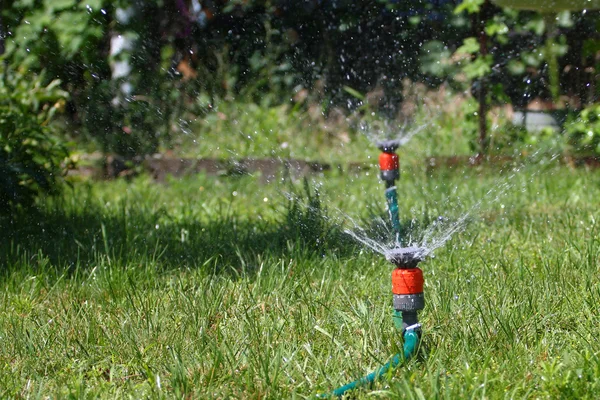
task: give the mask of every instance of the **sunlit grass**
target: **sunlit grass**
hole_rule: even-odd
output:
[[[447,91],[431,91],[425,97],[425,101],[405,116],[389,120],[368,107],[351,113],[337,109],[325,113],[317,104],[286,104],[268,107],[241,101],[221,101],[207,114],[195,117],[173,145],[175,154],[191,158],[215,158],[219,159],[266,158],[316,160],[345,168],[351,163],[376,163],[376,155],[373,151],[376,142],[381,140],[410,138],[399,151],[405,164],[420,166],[427,157],[447,158],[456,156],[467,158],[480,150],[477,110],[479,105],[473,98],[458,96]],[[514,125],[504,109],[494,108],[489,112],[487,136],[489,143],[487,153],[497,156],[530,156],[536,152],[545,152],[549,154],[562,154],[568,150],[566,137],[562,134],[527,133]]]
[[[174,146],[176,153],[186,157],[199,158],[237,159],[242,158],[271,158],[313,160],[346,166],[350,162],[370,163],[376,161],[376,156],[373,152],[374,144],[379,140],[410,137],[409,146],[399,151],[409,163],[422,163],[424,157],[434,155],[473,155],[472,145],[477,146],[478,135],[476,121],[469,118],[476,109],[475,101],[443,96],[430,104],[424,105],[403,121],[399,120],[390,121],[369,109],[350,113],[336,109],[326,114],[318,105],[285,104],[266,108],[253,103],[221,101],[211,112],[196,118]],[[490,130],[491,150],[496,151],[495,136],[505,136],[509,121],[503,116],[501,125],[494,124]],[[461,121],[460,129],[457,129],[457,121]]]
[[[328,391],[375,369],[402,346],[391,319],[390,266],[383,259],[349,241],[342,231],[351,218],[365,225],[373,215],[385,215],[382,188],[373,171],[356,176],[332,174],[315,178],[309,185],[313,201],[307,206],[307,194],[301,184],[259,185],[256,177],[222,178],[196,177],[157,186],[142,178],[130,184],[122,181],[80,185],[57,200],[41,201],[38,213],[2,220],[0,251],[2,294],[0,298],[0,397],[150,398],[274,398],[309,397]],[[438,215],[453,219],[472,209],[472,223],[422,264],[426,281],[426,308],[421,314],[425,334],[420,356],[395,372],[393,378],[357,392],[358,398],[373,393],[385,398],[459,398],[474,397],[595,398],[600,392],[600,370],[597,313],[600,296],[600,237],[597,207],[600,178],[595,172],[536,165],[522,168],[519,173],[474,169],[459,171],[405,170],[399,188],[403,219],[419,222]]]

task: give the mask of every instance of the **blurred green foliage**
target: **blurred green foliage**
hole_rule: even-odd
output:
[[[60,81],[54,80],[45,85],[41,76],[27,76],[10,69],[6,69],[0,73],[0,212],[8,212],[14,206],[19,205],[26,206],[31,205],[36,195],[43,193],[51,193],[59,191],[66,158],[68,154],[65,146],[57,137],[50,123],[56,113],[64,109],[68,94],[60,88]]]
[[[476,16],[483,4],[483,0],[455,1],[360,0],[314,1],[271,0],[188,1],[140,0],[5,0],[1,12],[6,64],[44,77],[44,86],[58,78],[62,90],[68,92],[66,137],[92,143],[102,150],[132,158],[190,143],[190,127],[205,133],[221,120],[218,109],[242,107],[233,121],[248,121],[245,131],[271,123],[250,120],[289,113],[288,117],[315,120],[310,114],[318,108],[325,119],[338,111],[394,119],[404,112],[405,92],[415,81],[431,89],[445,83],[456,91],[477,90],[478,81],[486,80],[491,105],[509,102],[522,109],[534,98],[550,99],[547,82],[549,78],[544,59],[545,21],[536,13],[489,7],[482,26],[489,39],[489,54],[479,54]],[[559,15],[557,37],[551,50],[560,56],[561,93],[572,96],[581,95],[579,82],[573,73],[599,53],[592,34],[597,27],[597,12]],[[314,142],[327,141],[332,132],[323,129],[305,130],[297,135],[323,135]],[[240,129],[232,126],[229,132],[220,131],[225,142],[238,139]],[[256,130],[256,135],[272,135],[271,131]],[[580,49],[575,39],[587,38]],[[247,103],[270,111],[258,112]],[[287,124],[287,116],[275,124]],[[362,95],[355,97],[348,88]]]
[[[83,72],[87,65],[99,62],[98,47],[103,40],[106,29],[100,10],[103,0],[94,0],[82,2],[75,0],[46,0],[42,1],[24,0],[13,1],[11,6],[4,10],[3,17],[7,19],[6,24],[12,31],[6,43],[6,52],[11,56],[12,61],[31,69],[46,69],[52,78],[61,78],[65,83],[73,80],[73,69]]]
[[[565,132],[569,139],[573,151],[578,154],[589,155],[600,155],[600,103],[596,103],[582,110],[576,117],[572,117],[570,121],[566,124]]]

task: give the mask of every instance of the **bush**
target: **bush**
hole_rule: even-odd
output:
[[[57,192],[62,176],[62,163],[68,155],[66,148],[54,134],[50,122],[56,113],[64,108],[68,94],[59,89],[60,81],[54,80],[45,86],[41,77],[29,77],[7,69],[0,73],[0,210],[7,211],[14,205],[30,206],[37,194]]]
[[[582,110],[577,118],[570,121],[566,126],[565,131],[568,136],[572,151],[579,154],[588,155],[600,155],[600,103],[596,103]]]

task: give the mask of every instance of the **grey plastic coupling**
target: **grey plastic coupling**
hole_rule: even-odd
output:
[[[403,312],[415,312],[424,309],[425,303],[424,293],[419,293],[415,294],[403,295],[393,294],[393,306],[395,310]]]

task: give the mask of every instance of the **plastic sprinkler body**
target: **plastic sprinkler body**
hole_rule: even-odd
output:
[[[383,181],[386,182],[386,186],[389,185],[388,187],[394,186],[395,181],[399,179],[400,175],[399,168],[399,159],[398,154],[394,153],[382,152],[379,157],[380,172],[380,176]]]
[[[414,331],[420,336],[420,327],[417,312],[424,308],[425,302],[423,290],[424,282],[422,270],[416,266],[423,259],[424,253],[423,249],[415,247],[409,247],[407,248],[397,248],[388,254],[388,259],[397,266],[392,272],[392,282],[393,306],[397,314],[401,314],[401,325],[395,324],[405,333],[410,330]]]
[[[380,175],[381,179],[386,183],[386,189],[394,186],[396,180],[398,180],[400,176],[399,167],[399,158],[396,152],[400,142],[392,140],[390,141],[379,142],[377,145],[381,152],[379,157]]]
[[[399,141],[386,141],[378,143],[378,148],[382,151],[379,157],[380,175],[381,179],[385,182],[386,189],[385,193],[392,226],[396,235],[396,241],[400,244],[401,232],[401,228],[399,218],[398,201],[397,190],[394,182],[399,179],[400,175],[399,166],[399,158],[395,151],[399,146]]]

